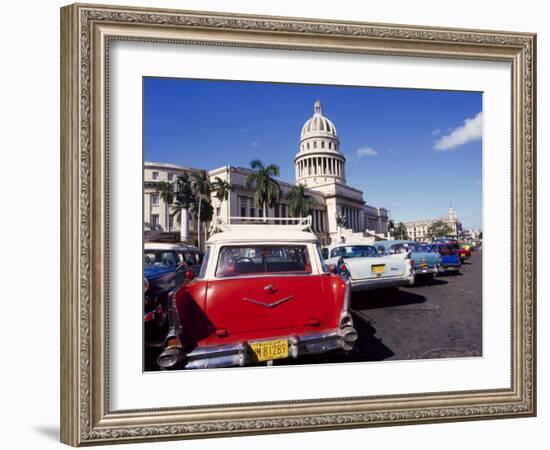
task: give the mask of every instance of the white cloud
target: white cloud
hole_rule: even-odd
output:
[[[438,128],[432,131],[432,136],[436,136],[440,134],[441,132],[442,131]]]
[[[356,153],[358,160],[365,156],[377,156],[378,152],[374,149],[370,147],[366,146],[364,146],[356,150]]]
[[[482,135],[482,112],[480,112],[473,118],[469,118],[465,119],[464,124],[454,129],[448,134],[438,139],[434,144],[434,149],[442,151],[449,150],[475,140],[481,139]]]

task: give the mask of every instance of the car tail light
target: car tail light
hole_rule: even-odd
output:
[[[415,264],[415,261],[412,259],[410,259],[410,267],[413,268]]]

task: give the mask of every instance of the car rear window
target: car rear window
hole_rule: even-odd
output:
[[[306,246],[225,246],[220,249],[216,274],[217,277],[230,277],[246,275],[277,274],[307,274],[311,273],[311,265],[309,255]]]
[[[439,250],[440,254],[445,255],[452,255],[456,254],[456,250],[453,245],[441,245],[440,247],[439,245]]]

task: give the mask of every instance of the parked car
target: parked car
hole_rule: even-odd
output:
[[[433,251],[437,253],[441,256],[441,261],[438,272],[440,274],[448,272],[453,272],[457,273],[460,271],[461,263],[457,250],[455,245],[451,243],[439,242],[432,244]]]
[[[393,241],[380,241],[375,244],[379,253],[403,259],[410,259],[413,269],[414,283],[432,279],[438,272],[439,267],[441,263],[441,258],[439,254],[432,251],[432,246],[411,240],[395,240]]]
[[[146,340],[149,340],[158,338],[162,339],[162,333],[166,333],[166,326],[168,295],[171,290],[175,287],[175,273],[172,267],[164,265],[150,266],[152,265],[144,265],[144,292],[143,297],[144,305],[143,309],[145,333]]]
[[[346,278],[350,280],[353,291],[359,291],[371,289],[393,287],[404,285],[409,285],[414,282],[414,276],[411,261],[400,260],[384,255],[380,254],[375,246],[361,243],[342,243],[328,247],[328,257],[324,262],[328,264],[334,264],[339,272]]]
[[[191,271],[195,272],[199,270],[202,255],[196,247],[181,244],[161,243],[145,243],[144,248],[144,318],[146,339],[153,339],[166,332],[166,320],[168,312],[168,293],[185,281],[186,271]]]
[[[197,247],[178,243],[156,243],[148,242],[144,244],[144,261],[145,265],[156,266],[169,266],[175,273],[176,286],[179,286],[184,280],[184,272],[189,269],[198,274],[202,261],[203,255]]]
[[[309,230],[311,219],[293,220],[293,225],[247,224],[224,223],[207,242],[203,264],[197,277],[179,287],[170,298],[169,327],[164,350],[157,360],[159,367],[192,369],[241,366],[334,351],[351,351],[358,337],[349,309],[351,284],[335,273],[330,272],[321,259],[317,237]]]

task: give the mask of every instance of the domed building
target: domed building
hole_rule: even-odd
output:
[[[302,184],[315,202],[312,212],[313,230],[318,236],[323,246],[343,240],[347,242],[358,241],[372,242],[387,238],[388,228],[388,211],[384,208],[367,205],[363,198],[363,191],[347,185],[345,170],[346,157],[341,150],[339,137],[334,123],[323,114],[321,102],[317,100],[313,106],[313,114],[304,124],[301,131],[298,149],[294,159],[295,169],[295,183],[290,183],[278,180],[282,191],[281,202],[274,208],[268,208],[268,217],[289,218],[289,207],[285,194],[297,184]],[[159,196],[157,186],[160,181],[172,181],[185,172],[192,174],[202,169],[191,168],[161,163],[146,162],[144,172],[144,215],[145,229],[153,232],[177,232],[180,226],[169,217],[170,205],[166,205]],[[218,177],[229,182],[232,187],[227,200],[221,201],[212,194],[212,204],[215,210],[215,214],[221,217],[260,217],[263,212],[254,205],[252,192],[246,189],[245,181],[252,169],[230,166],[226,166],[208,171],[212,182]],[[197,229],[196,223],[190,223],[191,234],[187,241],[195,244]],[[337,217],[343,217],[344,225],[338,228]]]

